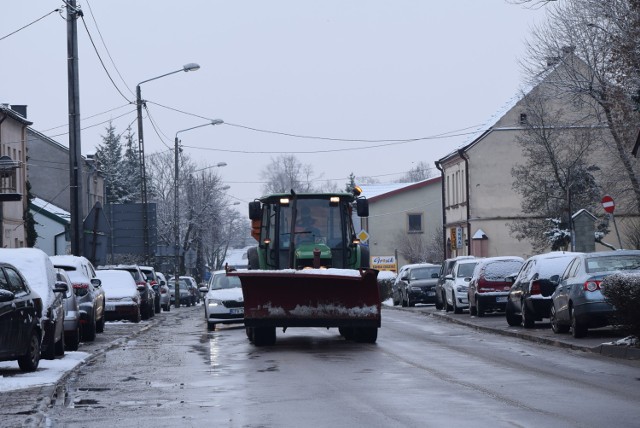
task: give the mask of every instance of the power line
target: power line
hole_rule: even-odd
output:
[[[0,38],[0,42],[1,41],[5,39],[38,22],[48,16],[56,12],[60,13],[62,9],[58,8],[50,12],[37,19],[10,33]]]
[[[131,94],[135,96],[134,92],[130,89],[125,80],[122,76],[112,57],[99,28],[97,21],[93,13],[92,8],[88,0],[85,0],[88,6],[90,14],[100,37],[103,46],[115,70],[120,78],[122,82]]]
[[[83,24],[95,53],[99,60],[101,65],[108,77],[114,87],[122,97],[130,103],[132,103],[122,92],[113,79],[106,67],[100,55],[94,42],[83,15],[80,14]]]
[[[127,104],[122,105],[93,115],[81,118],[81,121],[84,121],[113,111],[118,110],[122,108],[127,107],[131,105],[131,103],[127,103]],[[68,127],[68,123],[67,123],[60,125],[41,131],[42,133],[57,129],[59,128]]]

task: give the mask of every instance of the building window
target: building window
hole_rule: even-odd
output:
[[[422,221],[422,214],[408,214],[408,233],[421,233],[423,232]]]
[[[525,113],[521,113],[520,115],[520,119],[519,121],[521,125],[526,125],[528,122],[527,118],[527,114]]]

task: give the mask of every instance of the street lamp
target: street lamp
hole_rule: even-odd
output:
[[[141,97],[141,84],[180,72],[196,71],[201,67],[195,63],[187,63],[180,69],[142,81],[136,87],[137,124],[138,128],[139,155],[141,184],[141,200],[143,215],[143,239],[145,263],[148,263],[149,255],[148,212],[147,214],[148,206],[147,198],[146,175],[143,132],[142,113],[142,107],[143,101]]]
[[[174,261],[175,293],[175,306],[177,309],[180,305],[179,297],[180,295],[179,286],[179,206],[178,186],[179,178],[179,143],[178,134],[191,130],[206,126],[224,124],[223,120],[219,119],[215,119],[207,123],[177,131],[175,135],[175,145],[174,149],[175,159],[174,186]]]

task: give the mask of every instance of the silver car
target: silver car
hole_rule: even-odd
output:
[[[56,279],[57,283],[62,282],[66,284],[68,288],[64,296],[64,337],[65,349],[69,351],[77,351],[80,343],[81,335],[80,310],[79,303],[74,292],[71,280],[65,270],[60,268],[56,268]]]
[[[158,279],[159,284],[160,302],[161,308],[165,311],[170,311],[171,305],[171,292],[169,288],[168,283],[164,274],[160,272],[155,272]]]

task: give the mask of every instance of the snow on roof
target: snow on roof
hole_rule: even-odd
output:
[[[413,181],[409,183],[397,183],[375,184],[369,184],[360,186],[362,190],[362,195],[368,198],[372,198],[384,194],[398,190],[415,184]]]
[[[45,210],[50,213],[60,217],[69,221],[70,217],[70,213],[59,207],[38,197],[36,197],[31,201],[32,205],[33,205],[41,210]]]
[[[124,270],[98,270],[96,273],[96,277],[102,281],[102,287],[105,292],[106,299],[120,299],[124,297],[136,297],[138,293],[136,283],[131,274]]]
[[[8,263],[16,267],[25,278],[30,288],[40,295],[42,299],[44,308],[48,308],[54,299],[53,289],[55,285],[56,279],[55,269],[47,254],[42,250],[34,248],[2,248],[0,251],[0,261]]]

